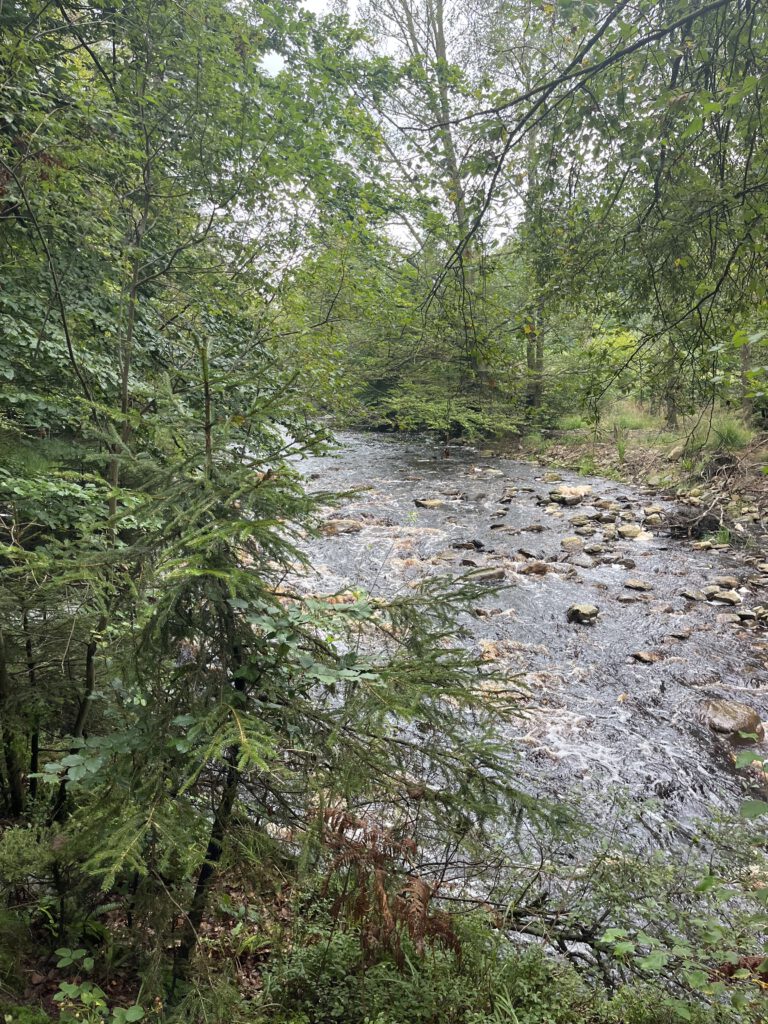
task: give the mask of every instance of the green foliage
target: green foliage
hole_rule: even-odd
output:
[[[589,423],[582,414],[566,414],[557,420],[557,429],[568,432],[578,430],[585,430],[589,429]]]
[[[543,452],[547,428],[615,430],[618,461],[624,462],[631,432],[693,423],[684,466],[746,448],[766,390],[766,300],[760,229],[766,219],[766,136],[759,84],[768,41],[765,5],[643,0],[634,5],[375,3],[361,12],[365,33],[337,13],[318,19],[294,1],[140,0],[108,6],[34,3],[0,5],[0,217],[2,376],[0,400],[0,894],[0,981],[20,992],[23,959],[35,955],[64,973],[56,999],[75,1019],[133,1024],[151,997],[172,997],[179,1022],[242,1016],[244,997],[227,975],[206,983],[193,962],[222,873],[261,893],[255,916],[272,928],[267,942],[239,921],[237,961],[267,957],[257,1011],[271,1020],[552,1024],[574,1020],[645,1021],[647,1002],[662,1019],[727,1019],[725,1003],[752,1014],[756,979],[746,965],[765,925],[748,873],[760,859],[751,839],[765,806],[749,801],[725,857],[713,838],[706,866],[606,849],[573,886],[573,862],[507,854],[520,812],[544,812],[514,790],[514,766],[497,727],[524,699],[517,687],[471,656],[455,618],[484,592],[436,579],[387,603],[361,593],[346,606],[306,597],[294,583],[321,501],[306,494],[295,466],[329,442],[310,417],[320,409],[355,423],[473,437],[525,431],[528,452]],[[504,893],[495,934],[482,917],[455,921],[434,894],[454,865],[505,865],[499,878],[477,869],[469,904],[484,887]],[[309,875],[316,884],[291,933],[269,901],[301,891]],[[556,956],[514,946],[516,930],[560,953],[582,952],[591,986]],[[616,973],[655,980],[605,1002],[593,981]],[[117,964],[137,1001],[112,1006],[107,980]],[[422,878],[413,851],[452,850]],[[724,962],[735,968],[727,986],[712,970]],[[706,413],[741,406],[745,418]]]
[[[705,444],[711,450],[730,452],[742,450],[754,439],[754,433],[739,418],[721,415],[713,419]]]
[[[444,382],[433,383],[431,387],[423,382],[412,381],[398,387],[395,391],[387,395],[377,406],[378,422],[395,426],[401,430],[428,430],[437,432],[446,438],[463,437],[474,439],[478,437],[501,436],[515,432],[515,425],[507,410],[500,403],[491,403],[485,396],[468,394],[451,394]]]
[[[0,1014],[2,1014],[5,1024],[51,1024],[51,1018],[41,1009],[24,1005],[15,1006],[15,1005],[6,1006],[0,1003]]]
[[[279,956],[264,980],[263,1003],[281,1007],[278,1021],[306,1020],[307,1024],[324,1024],[340,1020],[354,1024],[376,1021],[382,1024],[426,1024],[439,1021],[449,1024],[485,1024],[492,1021],[518,1021],[522,1024],[562,1024],[583,1019],[591,999],[588,988],[571,967],[548,958],[535,946],[522,952],[492,933],[486,920],[479,914],[459,922],[461,956],[435,948],[421,958],[412,947],[406,949],[404,967],[398,967],[391,959],[365,960],[356,931],[335,926],[319,917],[294,937],[292,948]]]

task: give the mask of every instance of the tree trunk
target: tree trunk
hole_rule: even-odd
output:
[[[194,892],[186,918],[181,941],[177,951],[173,983],[185,974],[197,943],[199,930],[205,911],[211,886],[218,863],[222,855],[224,842],[230,825],[239,787],[240,773],[237,766],[240,756],[240,746],[234,745],[227,750],[224,761],[226,768],[225,780],[215,812],[204,859],[199,869]],[[246,683],[239,675],[243,662],[242,649],[236,634],[236,623],[231,609],[226,603],[220,613],[221,629],[227,639],[228,654],[226,665],[232,673],[234,690],[240,700],[245,701]]]
[[[740,353],[740,401],[742,414],[748,422],[752,419],[754,412],[754,406],[750,383],[751,359],[751,347],[749,343],[746,343],[741,346]]]
[[[37,795],[38,783],[37,775],[39,768],[39,732],[38,713],[35,707],[32,732],[30,740],[29,780],[28,789],[30,799],[34,801]],[[25,649],[27,665],[27,673],[31,696],[31,701],[35,702],[37,698],[37,687],[36,666],[27,610],[25,608],[22,614],[22,621],[25,639]]]
[[[24,789],[21,763],[15,745],[15,733],[10,723],[11,717],[10,711],[11,685],[7,662],[7,656],[4,635],[0,628],[0,733],[7,777],[9,811],[13,817],[18,817],[24,812]]]

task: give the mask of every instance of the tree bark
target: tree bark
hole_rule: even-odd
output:
[[[9,811],[14,818],[23,815],[25,803],[23,777],[20,760],[15,745],[15,732],[11,725],[11,684],[8,670],[6,644],[3,632],[0,628],[0,733],[7,777]]]

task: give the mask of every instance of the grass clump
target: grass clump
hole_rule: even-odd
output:
[[[735,452],[745,449],[754,439],[754,433],[739,416],[722,414],[709,420],[700,422],[689,435],[685,446],[687,455],[706,450],[713,452]]]
[[[604,421],[612,427],[622,430],[650,430],[659,427],[661,422],[659,417],[652,415],[638,402],[623,400],[615,403],[607,415],[603,417]]]
[[[714,450],[731,452],[741,450],[747,447],[754,438],[754,434],[739,417],[731,416],[722,416],[714,420],[707,441],[707,447]]]
[[[539,455],[544,454],[551,444],[540,432],[532,432],[525,435],[522,441],[522,445],[525,451],[532,454]]]
[[[588,429],[590,425],[586,419],[581,415],[577,414],[566,414],[559,418],[557,422],[557,429],[564,431],[583,430]]]

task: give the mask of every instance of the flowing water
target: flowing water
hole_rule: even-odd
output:
[[[684,835],[691,820],[734,808],[756,778],[733,767],[733,745],[701,723],[699,707],[707,697],[740,700],[768,718],[768,638],[761,624],[717,621],[730,607],[681,597],[684,589],[699,589],[721,574],[738,578],[743,610],[761,604],[761,578],[748,559],[728,551],[695,549],[690,542],[671,539],[663,526],[671,505],[635,487],[563,471],[554,474],[541,466],[465,447],[453,449],[447,459],[432,440],[342,433],[339,454],[310,459],[301,466],[311,489],[341,491],[360,488],[327,515],[355,523],[310,542],[309,553],[317,574],[303,579],[304,589],[323,595],[359,586],[376,595],[393,595],[428,574],[465,573],[480,568],[504,569],[505,589],[487,596],[478,615],[466,615],[478,653],[524,678],[530,692],[529,715],[512,728],[510,738],[521,752],[521,785],[532,794],[558,800],[578,788],[598,815],[612,791],[649,803],[643,822],[651,832]],[[561,485],[591,485],[593,492],[575,507],[552,506],[547,496]],[[643,523],[648,505],[661,507],[661,519],[634,540],[610,537],[617,524]],[[601,609],[595,624],[568,623],[565,612],[574,603],[592,603]],[[562,546],[577,531],[596,531],[579,539],[590,553]],[[638,579],[652,588],[645,591],[627,589],[626,582]],[[437,508],[416,507],[415,500],[438,500]],[[634,659],[641,652],[651,657],[646,665]]]

